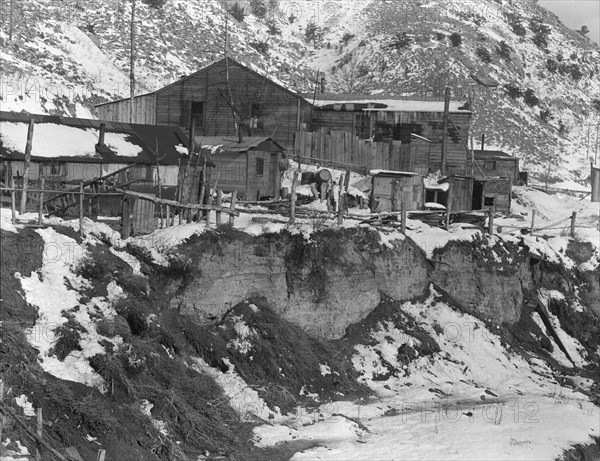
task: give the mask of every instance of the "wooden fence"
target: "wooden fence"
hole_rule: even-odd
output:
[[[378,169],[400,171],[414,171],[417,167],[427,170],[427,166],[413,164],[411,144],[403,144],[399,141],[383,142],[373,142],[366,140],[362,140],[348,132],[340,131],[328,131],[324,129],[316,132],[307,132],[301,131],[296,133],[294,148],[295,155],[321,162],[326,165],[331,164],[343,165],[355,171]],[[421,173],[425,173],[428,171],[415,171]]]

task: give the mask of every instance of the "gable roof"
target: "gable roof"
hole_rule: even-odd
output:
[[[47,159],[99,163],[127,163],[156,164],[156,157],[154,153],[157,149],[160,154],[159,165],[178,165],[182,154],[187,154],[187,137],[179,127],[157,126],[45,115],[8,112],[0,112],[0,157],[15,160],[23,159],[27,136],[29,120],[35,121],[31,157],[34,161]],[[96,149],[101,123],[105,124],[105,146]]]
[[[201,146],[203,152],[210,152],[211,154],[228,153],[245,153],[252,150],[272,152],[282,152],[286,149],[269,137],[244,137],[240,143],[237,137],[225,136],[198,136],[195,138],[196,144]]]
[[[229,57],[223,57],[204,66],[198,70],[174,82],[156,90],[155,91],[135,96],[135,98],[157,94],[174,86],[182,83],[193,78],[211,68],[221,63],[227,58],[229,65],[235,65],[264,79],[268,80],[270,83],[284,91],[299,99],[306,100],[301,94],[294,91],[273,80],[273,78],[247,66]],[[130,98],[123,98],[103,103],[97,104],[93,107],[97,107],[127,100]]]

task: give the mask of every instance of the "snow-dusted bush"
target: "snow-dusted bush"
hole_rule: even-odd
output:
[[[487,48],[483,47],[478,47],[476,50],[476,54],[483,62],[487,63],[491,63],[492,61],[491,53],[490,52]]]
[[[451,43],[453,47],[459,47],[462,43],[462,38],[460,34],[456,32],[453,32],[449,37]]]
[[[540,101],[538,97],[537,97],[532,89],[528,89],[523,93],[523,97],[526,104],[532,107],[536,106],[538,105]]]

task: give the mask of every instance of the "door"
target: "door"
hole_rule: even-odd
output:
[[[481,210],[483,206],[483,181],[474,181],[473,187],[472,204],[472,210]]]
[[[133,231],[134,235],[147,234],[156,230],[157,225],[155,217],[155,203],[149,200],[140,199],[136,199],[134,204],[133,213]]]

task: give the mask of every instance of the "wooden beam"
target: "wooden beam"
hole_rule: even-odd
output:
[[[446,174],[446,167],[447,145],[447,141],[448,119],[449,114],[450,94],[450,88],[446,86],[445,91],[444,103],[443,126],[442,142],[441,163],[441,173],[444,177]]]
[[[21,196],[20,211],[21,214],[25,213],[26,203],[27,197],[28,181],[28,177],[30,162],[32,148],[32,144],[34,129],[34,121],[32,118],[29,123],[25,151],[23,179],[23,191]]]

